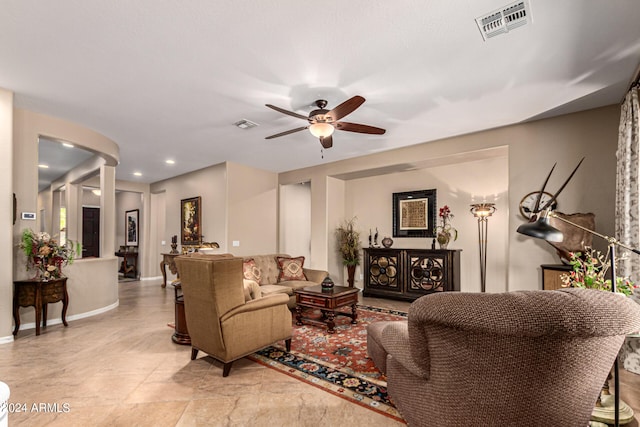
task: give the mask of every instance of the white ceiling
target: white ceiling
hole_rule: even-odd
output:
[[[484,42],[474,19],[509,3],[501,0],[327,0],[320,2],[293,0],[138,0],[134,1],[38,0],[0,0],[0,86],[15,92],[15,106],[70,120],[98,131],[120,144],[121,162],[117,169],[117,179],[153,182],[227,160],[279,172],[534,119],[621,102],[640,60],[640,2],[636,0],[529,0],[532,23]],[[336,131],[333,147],[322,154],[319,142],[305,131],[267,141],[266,136],[304,125],[303,121],[266,108],[267,102],[306,115],[317,98],[328,99],[330,109],[354,95],[363,95],[368,101],[344,120],[386,128],[386,135],[376,136]],[[249,130],[237,129],[232,123],[244,118],[261,125]],[[177,161],[174,165],[164,164],[168,157]]]

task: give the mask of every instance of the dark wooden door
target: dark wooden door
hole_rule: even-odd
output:
[[[83,258],[94,257],[100,257],[100,208],[83,207],[83,211],[82,254]]]

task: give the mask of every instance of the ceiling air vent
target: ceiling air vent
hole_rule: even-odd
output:
[[[517,1],[478,18],[476,18],[476,22],[485,41],[490,38],[526,24],[530,21],[530,10],[527,1]]]
[[[234,123],[235,126],[239,128],[244,130],[252,128],[258,126],[258,124],[253,122],[246,119],[242,119]]]

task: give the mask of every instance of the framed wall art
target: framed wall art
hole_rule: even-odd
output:
[[[436,189],[393,193],[393,237],[435,237],[436,215]]]
[[[125,246],[138,246],[139,238],[139,209],[131,210],[125,212],[125,226],[126,230],[125,237]]]
[[[201,240],[201,196],[181,200],[181,245],[198,245]]]

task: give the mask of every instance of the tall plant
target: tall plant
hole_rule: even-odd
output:
[[[356,266],[360,264],[360,232],[355,229],[355,225],[356,217],[354,217],[349,220],[345,220],[341,225],[337,227],[336,232],[338,250],[341,255],[344,265],[349,266]]]

